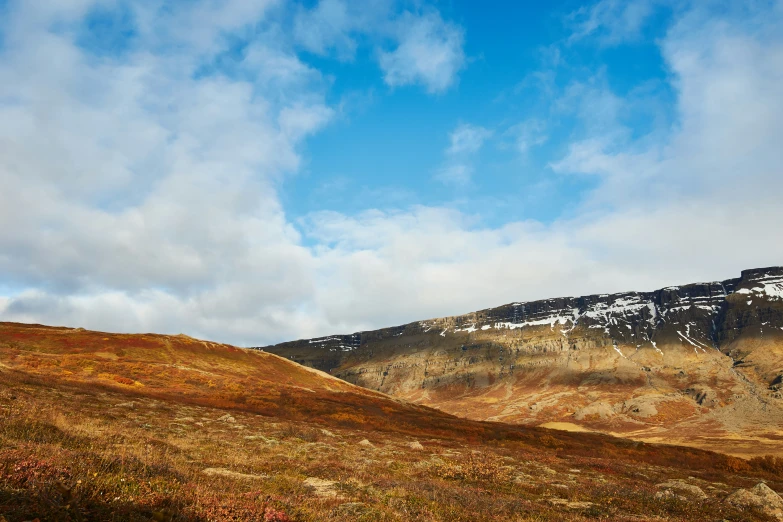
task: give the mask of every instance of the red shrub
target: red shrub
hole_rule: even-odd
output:
[[[264,512],[264,522],[291,522],[291,519],[284,512],[271,507],[267,507]]]
[[[750,459],[748,467],[752,467],[756,469],[760,469],[771,473],[783,475],[783,458],[767,455],[768,456],[756,457]]]

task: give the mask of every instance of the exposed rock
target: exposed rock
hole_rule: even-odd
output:
[[[201,471],[202,473],[210,476],[220,476],[234,479],[245,480],[261,480],[269,477],[268,475],[260,474],[248,474],[236,472],[222,468],[207,468]]]
[[[262,435],[249,435],[244,437],[245,440],[255,441],[256,440],[260,440],[267,444],[276,445],[280,443],[277,439],[269,437]]]
[[[673,480],[658,484],[655,487],[661,490],[656,494],[656,498],[664,498],[678,495],[684,497],[696,499],[706,499],[707,496],[702,489],[697,486],[688,483],[682,480]]]
[[[337,497],[337,492],[334,487],[337,482],[314,477],[309,477],[302,483],[306,486],[312,488],[317,496],[324,497]]]
[[[602,419],[605,419],[614,416],[615,412],[613,406],[610,404],[602,401],[598,401],[578,410],[574,414],[574,419],[579,420],[583,420],[587,417],[592,416],[597,416]]]
[[[565,499],[555,498],[551,498],[546,500],[552,505],[565,507],[569,509],[587,509],[591,507],[593,503],[585,501],[569,501]]]
[[[685,496],[678,494],[674,491],[670,489],[665,489],[656,492],[654,497],[658,500],[677,499],[682,501],[686,501],[688,500]]]
[[[712,407],[716,405],[720,402],[718,394],[713,390],[702,386],[694,388],[689,388],[683,391],[685,394],[693,398],[696,403],[702,406]]]
[[[364,439],[357,444],[360,446],[366,447],[370,448],[373,448],[374,446],[369,440],[365,439]]]
[[[532,484],[537,482],[535,478],[529,474],[523,473],[518,473],[512,479],[514,483],[521,484]]]
[[[740,508],[746,508],[751,507],[759,509],[766,514],[777,518],[783,521],[783,498],[765,484],[761,482],[749,490],[745,489],[739,489],[727,497],[724,501]]]
[[[658,413],[655,403],[658,402],[659,398],[646,396],[644,397],[640,397],[624,402],[621,409],[628,414],[638,418],[645,418],[657,415]]]

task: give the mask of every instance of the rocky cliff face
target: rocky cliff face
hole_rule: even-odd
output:
[[[735,453],[783,451],[783,266],[743,271],[739,279],[666,288],[652,292],[633,292],[515,303],[463,315],[423,321],[374,331],[291,342],[262,349],[327,372],[350,382],[472,418],[597,430],[643,438],[714,447],[732,437],[744,442],[731,444]]]

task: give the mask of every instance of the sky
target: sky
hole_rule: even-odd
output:
[[[246,346],[377,328],[482,309],[514,301],[636,290],[737,277],[742,269],[783,264],[783,1],[627,0],[512,2],[365,0],[0,0],[0,319],[123,332],[178,333]]]

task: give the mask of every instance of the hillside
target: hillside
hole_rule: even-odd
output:
[[[651,292],[633,292],[515,303],[459,316],[422,321],[380,330],[292,342],[261,348],[356,384],[467,418],[611,433],[640,440],[685,444],[741,455],[783,452],[783,267],[745,270],[738,279],[670,287]]]
[[[76,329],[0,323],[0,520],[222,521],[226,520],[301,521],[376,521],[617,520],[775,520],[783,461],[769,458],[747,461],[702,450],[638,443],[596,434],[571,433],[463,419],[366,390],[273,355],[179,336],[107,334]]]
[[[402,430],[409,418],[427,417],[429,425],[436,429],[440,422],[452,422],[452,416],[427,408],[395,400],[383,394],[362,388],[271,354],[191,338],[183,335],[169,336],[152,334],[134,335],[113,334],[77,329],[7,323],[0,323],[0,369],[22,371],[26,379],[48,383],[55,382],[86,390],[105,390],[205,406],[249,411],[259,414],[284,418],[316,417],[326,424],[353,421],[360,424],[388,422],[379,412],[396,417],[395,430]]]

